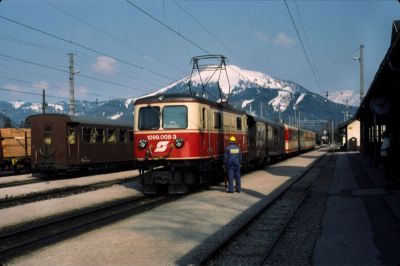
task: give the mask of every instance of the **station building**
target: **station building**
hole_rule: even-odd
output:
[[[360,150],[360,121],[354,118],[353,118],[339,125],[339,130],[340,142],[342,149],[342,150],[349,151],[356,151]]]
[[[355,117],[360,121],[360,132],[361,144],[360,149],[362,154],[375,160],[379,161],[380,157],[380,148],[382,141],[382,133],[387,131],[391,139],[392,159],[392,165],[400,165],[400,109],[399,111],[400,103],[400,21],[393,21],[392,30],[391,42],[385,57],[384,57],[367,93],[363,99]],[[399,169],[394,169],[398,176],[399,174]]]

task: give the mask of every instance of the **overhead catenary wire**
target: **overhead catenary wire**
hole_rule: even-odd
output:
[[[294,1],[300,24],[300,25],[303,31],[306,45],[307,45],[310,56],[311,61],[313,64],[314,69],[317,75],[316,75],[318,79],[320,84],[324,85],[322,81],[316,64],[311,47],[308,37],[308,35],[303,22],[299,7],[298,8],[297,0]]]
[[[172,81],[175,81],[175,79],[163,74],[145,68],[136,64],[134,64],[123,59],[121,59],[117,57],[109,55],[105,53],[70,40],[68,40],[62,37],[56,35],[25,24],[9,18],[0,15],[0,18],[7,21],[18,25],[54,38],[65,42],[81,48],[97,54],[111,58],[120,62],[131,66],[142,70],[147,71],[156,75]]]
[[[117,37],[107,32],[78,17],[63,9],[55,4],[50,2],[50,1],[45,0],[41,0],[44,2],[55,9],[76,20],[90,28],[98,32],[99,32],[113,40],[125,45],[126,46],[140,53],[149,57],[178,71],[182,73],[186,73],[186,72],[167,62],[156,57],[155,56],[148,53]]]
[[[7,69],[11,69],[19,71],[21,73],[27,73],[32,75],[41,77],[45,77],[51,80],[54,80],[60,82],[65,82],[67,81],[59,78],[56,78],[51,76],[37,73],[25,70],[20,68],[12,67],[8,65],[7,66],[0,64],[0,66],[5,68]],[[7,79],[25,83],[30,83],[34,85],[38,83],[36,83],[31,81],[29,81],[18,79],[12,78],[3,76],[3,79]],[[108,96],[99,94],[91,93],[87,93],[87,95],[100,96],[104,97],[109,99]],[[109,90],[101,87],[97,87],[96,85],[96,90],[107,91]],[[57,86],[50,86],[48,87],[58,88],[62,89],[61,88],[60,86],[56,87]],[[0,77],[1,79],[1,75]]]
[[[65,73],[69,73],[69,71],[62,69],[50,66],[43,64],[30,61],[23,59],[18,58],[10,56],[0,53],[0,56],[6,57],[7,58],[12,59],[23,62],[29,64],[37,65],[38,66],[56,71]],[[83,74],[80,73],[79,76],[82,77],[98,81],[105,83],[112,84],[121,87],[123,87],[143,92],[143,89],[138,88],[130,86],[129,86],[119,83],[105,80],[91,76]]]
[[[45,45],[37,44],[39,43],[28,42],[24,42],[23,40],[13,37],[8,37],[0,36],[0,40],[1,39],[19,44],[26,45],[41,49],[47,51],[45,52],[50,52],[56,55],[63,56],[67,53],[69,53],[67,51],[57,47]],[[135,80],[144,82],[158,86],[162,86],[165,84],[155,83],[153,78],[153,80],[144,79],[130,74],[128,74],[124,73],[123,76],[131,78]],[[91,56],[87,54],[86,55],[88,58],[92,59],[92,56]],[[86,63],[90,64],[91,63],[87,58]],[[86,54],[82,52],[79,52],[80,55],[84,55]],[[56,49],[59,52],[55,52]],[[80,59],[80,60],[85,61],[85,60]],[[62,66],[58,66],[56,67],[60,67]],[[53,51],[49,50],[52,49]]]
[[[42,97],[42,94],[40,93],[28,92],[19,90],[9,89],[1,87],[0,86],[0,90],[5,91],[24,94],[29,95],[38,96]],[[66,100],[68,100],[68,98],[60,96],[48,95],[46,93],[46,97],[52,98],[56,98]]]
[[[185,40],[202,51],[209,55],[211,55],[211,53],[205,49],[201,47],[197,44],[185,36],[178,32],[174,29],[168,25],[152,15],[146,11],[130,1],[131,0],[126,0],[126,2],[127,2],[141,12],[160,24],[167,29],[172,32],[176,35]]]
[[[3,79],[10,80],[22,83],[34,85],[34,86],[39,84],[31,81],[30,81],[19,79],[14,78],[0,75],[0,78]],[[58,90],[58,91],[63,89],[64,88],[48,85],[47,84],[45,90],[50,90],[54,91]],[[107,96],[99,94],[91,93],[86,93],[89,95],[96,96],[107,97]],[[35,87],[34,88],[40,89],[42,88]]]
[[[359,50],[359,48],[358,48],[351,50],[352,51],[346,53],[339,57],[324,65],[319,68],[318,67],[318,71],[325,70],[325,69],[330,67],[342,60],[349,57],[349,55],[350,55]],[[295,80],[313,73],[309,71],[310,72],[303,73],[291,78],[288,79],[290,80]]]
[[[308,63],[312,73],[315,81],[320,91],[322,92],[322,90],[319,82],[314,69],[312,65],[309,57],[307,53],[301,37],[293,18],[292,14],[286,0],[284,0],[285,5],[290,17],[290,18],[295,30],[298,37],[303,51]]]
[[[175,0],[174,1],[174,3],[188,16],[194,21],[205,31],[211,36],[222,46],[236,58],[245,66],[249,69],[251,70],[251,68],[233,51],[226,45],[216,36],[201,23],[183,7]]]

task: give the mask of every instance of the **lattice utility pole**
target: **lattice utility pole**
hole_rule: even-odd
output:
[[[360,53],[359,57],[353,57],[353,59],[358,61],[360,65],[360,105],[361,103],[365,93],[364,90],[364,55],[363,51],[364,45],[361,44],[360,47]]]
[[[74,87],[74,74],[75,76],[74,69],[74,64],[73,53],[69,53],[69,59],[70,67],[69,65],[70,74],[69,78],[70,84],[69,103],[69,115],[71,116],[75,116],[75,106]]]
[[[42,114],[45,114],[46,112],[46,108],[47,106],[45,98],[45,91],[43,88],[42,93]]]

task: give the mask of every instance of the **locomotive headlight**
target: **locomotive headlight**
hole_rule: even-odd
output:
[[[184,140],[181,138],[177,138],[175,141],[175,146],[178,148],[182,148],[184,144]]]
[[[147,145],[147,140],[145,139],[141,139],[138,144],[139,149],[144,149]]]

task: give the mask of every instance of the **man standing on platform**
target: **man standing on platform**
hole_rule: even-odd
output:
[[[228,174],[228,193],[233,193],[233,179],[235,179],[235,183],[236,191],[240,193],[241,189],[240,171],[240,167],[242,162],[242,155],[240,149],[241,148],[236,145],[235,146],[236,139],[233,135],[229,139],[230,144],[226,147],[224,155],[224,164],[226,167]]]

